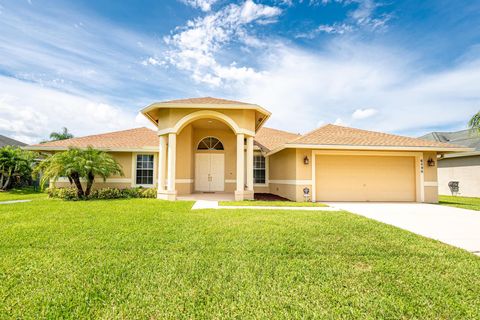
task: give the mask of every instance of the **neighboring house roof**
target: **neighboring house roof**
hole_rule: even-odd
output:
[[[303,135],[289,142],[273,151],[277,152],[285,148],[321,148],[344,149],[370,149],[413,150],[436,150],[449,152],[456,151],[465,151],[465,148],[456,145],[433,141],[430,141],[414,138],[358,129],[328,124]]]
[[[255,144],[261,148],[262,150],[267,152],[279,147],[290,141],[296,139],[302,135],[265,127],[261,127],[256,134],[255,139]]]
[[[95,148],[121,151],[122,150],[139,150],[158,149],[159,141],[158,135],[156,131],[143,127],[142,128],[138,128],[113,132],[82,137],[78,137],[64,140],[52,141],[40,144],[29,146],[28,149],[49,150],[62,150],[71,147],[85,148],[86,147],[91,146]]]
[[[473,129],[468,129],[464,130],[450,132],[431,132],[420,137],[420,139],[450,143],[474,149],[472,152],[468,152],[457,154],[448,155],[449,157],[453,157],[477,155],[480,154],[480,134],[477,130]]]
[[[0,147],[7,146],[25,146],[28,145],[24,143],[14,139],[1,135],[0,136]]]

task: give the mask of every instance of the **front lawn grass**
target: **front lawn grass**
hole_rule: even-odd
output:
[[[220,201],[219,204],[221,206],[268,206],[291,207],[327,207],[327,205],[325,204],[313,202],[305,202],[283,201],[272,201],[250,200],[246,200],[242,201]]]
[[[19,188],[13,189],[6,191],[0,191],[0,202],[5,201],[17,200],[21,200],[32,199],[30,200],[45,198],[47,197],[47,194],[39,191],[38,189],[36,190],[32,187],[28,187],[24,188]]]
[[[451,196],[440,195],[439,198],[439,204],[444,205],[467,209],[480,211],[480,198],[471,197],[467,197]]]
[[[0,207],[0,318],[23,319],[53,319],[118,318],[122,319],[207,318],[248,318],[271,319],[275,318],[384,319],[414,318],[421,319],[480,319],[480,258],[464,251],[372,220],[345,212],[250,210],[190,210],[192,202],[165,202],[154,199],[67,202],[59,200],[40,199],[36,201]]]

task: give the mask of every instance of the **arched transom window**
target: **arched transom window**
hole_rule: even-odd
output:
[[[225,150],[221,141],[214,137],[207,137],[200,141],[200,142],[198,145],[197,150]]]

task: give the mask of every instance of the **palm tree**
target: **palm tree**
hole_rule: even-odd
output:
[[[51,180],[56,181],[61,177],[67,177],[70,183],[75,183],[77,190],[77,196],[80,198],[84,196],[84,191],[80,179],[80,171],[83,170],[79,166],[76,160],[78,158],[80,151],[79,149],[70,149],[70,150],[53,154],[40,162],[34,169],[34,176],[38,176],[41,172],[40,186],[43,188],[46,183]]]
[[[77,196],[81,198],[89,196],[96,176],[102,177],[104,181],[111,175],[119,174],[123,176],[123,172],[121,166],[112,156],[105,152],[89,147],[86,149],[71,148],[67,151],[56,153],[43,160],[35,169],[34,174],[42,173],[42,177],[40,183],[42,188],[48,180],[56,181],[61,177],[67,177],[72,185],[73,183],[77,189]],[[84,190],[80,179],[86,180],[87,184]]]
[[[87,183],[85,193],[87,197],[90,193],[96,176],[100,176],[105,181],[109,176],[117,174],[119,175],[123,175],[122,167],[112,156],[107,153],[103,151],[97,150],[90,147],[82,151],[82,155],[79,159],[81,165],[84,169],[84,178],[86,178]]]
[[[35,158],[35,153],[28,151],[23,150],[17,147],[11,146],[5,146],[0,149],[0,190],[6,190],[10,186],[12,182],[12,178],[19,177],[26,177],[30,176]]]
[[[66,127],[62,127],[62,132],[52,132],[49,137],[50,137],[50,141],[54,141],[63,140],[69,139],[74,137],[74,135],[70,133]]]
[[[469,128],[474,129],[479,132],[480,132],[480,111],[478,112],[472,116],[468,123]]]

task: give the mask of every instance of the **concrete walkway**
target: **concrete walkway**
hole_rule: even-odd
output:
[[[232,193],[193,193],[191,194],[181,195],[177,196],[177,200],[190,201],[208,200],[209,201],[234,201],[235,199],[234,194]]]
[[[296,210],[317,211],[339,211],[340,209],[329,207],[311,207],[277,206],[220,206],[218,201],[210,200],[199,200],[192,206],[192,210],[207,209],[256,209],[265,210],[263,209],[270,210]]]
[[[480,211],[469,210],[439,205],[414,203],[349,203],[338,202],[336,203],[327,203],[328,205],[354,213],[410,231],[423,236],[438,240],[445,243],[461,248],[476,254],[480,254]]]
[[[0,204],[9,204],[20,203],[29,202],[33,200],[11,200],[9,201],[1,201]]]

